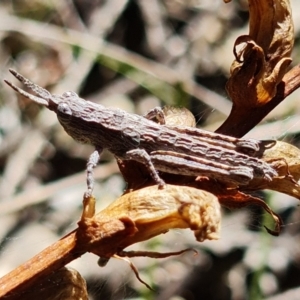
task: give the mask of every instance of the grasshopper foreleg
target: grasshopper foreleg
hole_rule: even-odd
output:
[[[157,120],[159,124],[163,125],[166,124],[165,115],[165,114],[162,108],[160,107],[154,107],[154,108],[147,112],[144,116],[146,118],[150,120],[154,120],[155,119]]]
[[[100,155],[102,151],[102,149],[100,148],[96,148],[95,150],[90,156],[87,163],[86,175],[87,189],[85,196],[86,198],[91,196],[94,188],[94,180],[93,171],[94,169],[97,165],[100,159]]]

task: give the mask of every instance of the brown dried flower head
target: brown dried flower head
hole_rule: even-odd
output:
[[[275,96],[278,84],[282,79],[291,61],[290,55],[293,47],[294,39],[293,35],[294,33],[291,11],[289,0],[249,0],[250,27],[249,34],[238,37],[234,45],[234,51],[235,59],[231,67],[230,73],[231,75],[226,86],[228,93],[232,100],[235,106],[250,108],[262,105],[269,101]],[[239,46],[243,46],[240,50],[236,50]]]

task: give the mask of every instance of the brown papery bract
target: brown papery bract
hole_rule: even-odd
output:
[[[277,90],[277,86],[282,79],[291,61],[290,57],[294,42],[294,32],[291,14],[290,4],[288,0],[249,0],[249,12],[250,16],[249,27],[249,35],[239,36],[235,42],[234,49],[235,58],[230,71],[231,75],[226,86],[228,93],[232,100],[234,105],[245,108],[249,108],[259,106],[265,104],[275,96]],[[240,50],[236,49],[242,47]]]
[[[254,190],[265,189],[269,189],[277,191],[283,193],[287,194],[300,200],[300,149],[286,142],[277,141],[272,147],[268,149],[264,152],[263,159],[270,164],[276,169],[280,176],[276,177],[271,182],[263,181],[258,181],[254,180],[251,185],[250,189]]]

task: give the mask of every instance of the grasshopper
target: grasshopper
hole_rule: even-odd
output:
[[[258,157],[264,150],[269,141],[261,141],[250,139],[240,139],[191,127],[181,126],[170,126],[164,123],[163,115],[159,109],[153,110],[145,116],[129,113],[120,109],[110,108],[82,99],[75,93],[71,91],[58,95],[53,95],[48,91],[30,81],[14,70],[10,69],[11,73],[30,90],[37,95],[28,93],[6,80],[4,81],[20,94],[33,101],[42,105],[55,112],[60,123],[68,134],[78,142],[92,144],[96,149],[90,156],[87,163],[87,195],[91,195],[94,183],[93,170],[99,161],[101,152],[106,148],[121,160],[134,160],[145,165],[159,188],[163,188],[165,183],[159,175],[158,171],[191,176],[206,176],[229,186],[247,185],[252,179],[261,178],[271,181],[273,177],[278,176],[277,171],[269,164]],[[159,122],[152,121],[155,114]]]

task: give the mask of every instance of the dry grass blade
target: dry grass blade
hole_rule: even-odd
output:
[[[79,173],[60,180],[31,189],[9,197],[3,198],[3,202],[0,203],[0,216],[6,215],[20,211],[25,208],[46,201],[53,196],[57,192],[67,188],[84,182],[86,177],[85,171]],[[94,172],[95,179],[105,179],[109,175],[119,172],[116,162],[113,162],[108,164],[97,167]]]
[[[182,88],[184,92],[200,100],[210,106],[219,107],[224,114],[228,114],[230,110],[230,102],[224,98],[210,90],[192,81],[181,78],[180,74],[168,67],[136,54],[116,45],[111,44],[87,34],[68,29],[62,29],[53,25],[49,25],[41,32],[39,23],[23,19],[15,18],[11,16],[0,15],[1,18],[4,18],[3,23],[0,24],[0,30],[14,30],[18,32],[26,33],[30,36],[42,41],[46,44],[51,44],[53,41],[76,46],[80,45],[84,49],[100,56],[101,62],[109,67],[120,69],[118,65],[122,64],[133,67],[138,72],[128,72],[127,76],[132,80],[149,89],[157,79],[162,83],[165,83],[165,89],[169,84],[171,95],[162,94],[158,95],[168,104],[172,104],[174,99],[169,96],[174,97],[175,90],[172,86],[182,82]],[[4,24],[13,24],[13,28]]]

